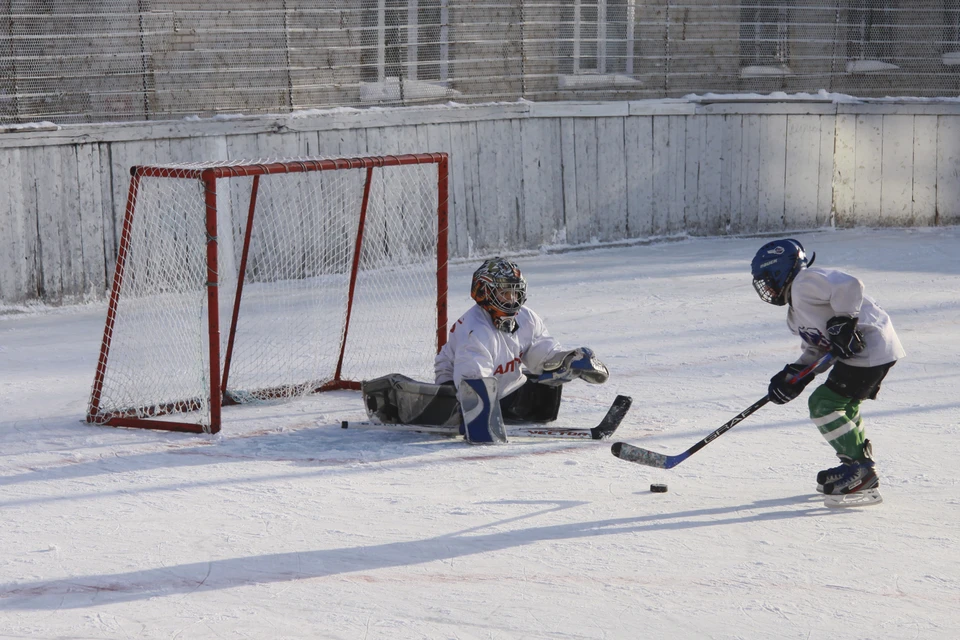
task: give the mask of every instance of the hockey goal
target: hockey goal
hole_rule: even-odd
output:
[[[244,402],[276,400],[324,390],[358,389],[362,380],[398,371],[432,381],[433,358],[446,337],[448,155],[436,153],[357,158],[229,162],[133,167],[101,347],[88,409],[88,423],[214,434],[221,429],[222,406]]]

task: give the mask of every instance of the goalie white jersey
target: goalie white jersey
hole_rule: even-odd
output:
[[[521,308],[515,317],[518,329],[512,333],[497,330],[487,311],[476,304],[451,326],[447,342],[435,358],[435,382],[439,384],[452,381],[458,386],[463,378],[484,378],[493,377],[498,380],[498,397],[504,397],[522,386],[527,379],[522,371],[524,367],[534,374],[542,374],[544,362],[554,355],[567,351],[549,334],[540,316],[527,307]]]

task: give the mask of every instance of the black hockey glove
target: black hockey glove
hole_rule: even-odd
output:
[[[768,396],[771,402],[778,404],[785,404],[796,398],[803,390],[815,377],[813,373],[810,374],[793,384],[789,382],[794,376],[805,368],[803,365],[793,364],[787,364],[784,369],[772,377],[768,389]]]
[[[826,326],[831,344],[830,351],[836,357],[842,359],[850,358],[864,350],[865,346],[862,333],[857,329],[858,319],[845,316],[835,316],[828,321]]]

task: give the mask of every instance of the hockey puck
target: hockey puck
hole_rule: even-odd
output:
[[[664,493],[668,491],[668,488],[666,484],[650,484],[650,492],[660,493]]]

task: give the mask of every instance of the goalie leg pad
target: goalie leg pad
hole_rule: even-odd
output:
[[[468,379],[461,379],[458,395],[462,413],[465,432],[465,439],[472,444],[506,443],[507,439],[503,422],[500,405],[497,399],[497,381],[493,378],[482,378]]]
[[[544,364],[544,373],[540,375],[538,381],[542,384],[554,386],[579,378],[591,384],[602,384],[609,378],[609,372],[607,368],[595,355],[591,348],[582,347],[564,354],[558,354]]]
[[[412,424],[442,426],[455,426],[460,424],[459,404],[454,386],[419,382],[401,374],[391,374],[379,378],[363,382],[361,386],[364,404],[370,418],[385,424]]]

